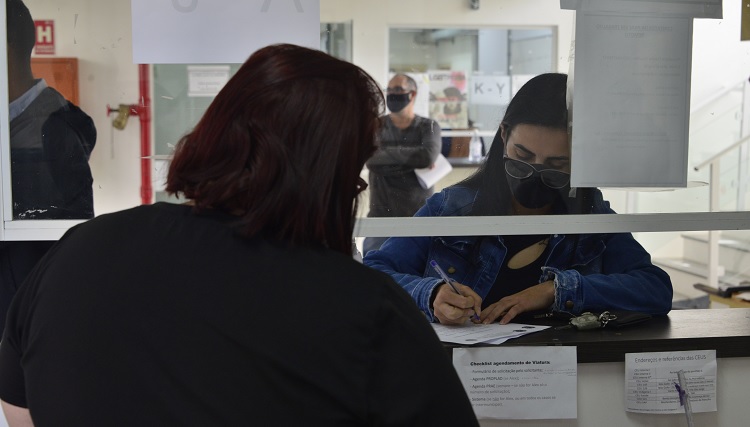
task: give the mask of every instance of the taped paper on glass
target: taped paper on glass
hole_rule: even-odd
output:
[[[242,63],[255,51],[270,44],[290,43],[316,49],[320,48],[320,0],[167,0],[163,1],[143,0],[131,0],[132,22],[133,63],[141,64],[157,64],[180,63],[189,64]]]
[[[687,172],[692,36],[692,18],[645,17],[602,15],[577,12],[574,75],[575,83],[572,101],[572,132],[571,187],[685,187],[687,183]]]

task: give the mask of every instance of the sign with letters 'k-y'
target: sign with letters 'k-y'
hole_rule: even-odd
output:
[[[255,51],[264,46],[277,43],[290,43],[317,49],[320,45],[320,0],[131,0],[133,43],[133,62],[142,64],[157,63],[163,64],[170,63],[202,64],[219,63],[242,63]]]

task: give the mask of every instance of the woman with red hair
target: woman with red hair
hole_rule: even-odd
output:
[[[184,205],[158,203],[98,217],[69,231],[33,271],[12,305],[0,351],[0,397],[11,425],[31,418],[36,425],[460,425],[478,425],[471,406],[446,352],[410,297],[389,277],[352,260],[352,233],[358,193],[364,189],[358,175],[374,148],[383,99],[377,84],[361,68],[314,50],[291,45],[274,45],[255,52],[219,93],[196,127],[179,142],[167,178],[167,190],[188,200]]]

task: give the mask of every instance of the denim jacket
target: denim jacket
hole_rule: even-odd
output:
[[[552,310],[576,315],[586,311],[624,310],[666,315],[671,309],[673,289],[670,279],[666,272],[652,264],[649,253],[628,233],[579,235],[576,248],[576,237],[559,234],[550,236],[550,251],[540,275],[539,283],[554,279],[555,299]],[[446,237],[394,237],[387,240],[379,250],[368,252],[363,260],[366,265],[391,275],[412,297],[431,322],[435,320],[430,303],[432,292],[442,281],[428,264],[428,260],[435,259],[452,279],[471,288],[484,299],[495,282],[507,252],[502,236],[450,236]],[[476,199],[476,190],[454,185],[429,198],[426,203],[414,216],[420,217],[449,216],[464,216]],[[597,189],[592,214],[614,213]]]

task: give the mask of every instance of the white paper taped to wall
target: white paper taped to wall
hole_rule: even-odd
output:
[[[255,51],[264,46],[277,43],[290,43],[316,49],[320,47],[320,0],[168,0],[164,1],[142,0],[131,0],[133,44],[133,61],[140,64],[169,63],[203,64],[224,63],[242,63]]]

